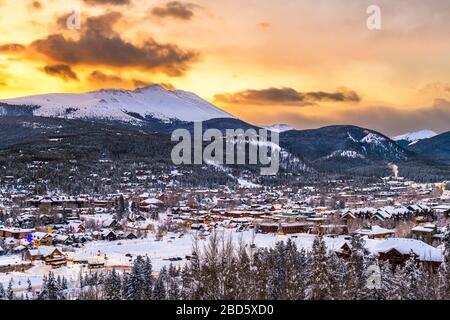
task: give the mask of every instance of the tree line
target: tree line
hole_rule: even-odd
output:
[[[242,244],[236,245],[215,235],[211,236],[209,242],[201,249],[198,243],[194,243],[192,258],[183,269],[175,266],[163,267],[158,273],[154,272],[151,260],[147,257],[139,256],[134,260],[131,271],[120,273],[115,270],[104,272],[93,272],[81,277],[77,287],[68,289],[66,278],[55,277],[52,273],[45,277],[40,293],[33,293],[30,283],[27,295],[15,296],[10,283],[6,291],[0,285],[0,299],[25,299],[59,300],[70,299],[97,300],[244,300],[256,299],[267,300],[423,300],[450,299],[450,231],[444,238],[444,250],[443,261],[437,271],[421,265],[412,253],[404,264],[395,266],[371,256],[365,248],[364,240],[359,237],[353,237],[350,244],[351,250],[350,256],[343,258],[328,250],[322,237],[316,237],[310,251],[299,249],[293,241],[279,242],[272,248],[256,248]]]

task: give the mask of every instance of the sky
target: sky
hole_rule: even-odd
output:
[[[378,130],[390,136],[425,128],[441,133],[450,129],[450,0],[436,0],[216,0],[169,1],[165,0],[0,0],[0,98],[55,92],[83,92],[105,88],[133,89],[157,82],[169,89],[179,89],[193,92],[239,118],[258,125],[285,123],[300,130],[335,124],[352,124]],[[370,30],[366,21],[375,17],[366,9],[375,4],[380,10],[380,29]]]

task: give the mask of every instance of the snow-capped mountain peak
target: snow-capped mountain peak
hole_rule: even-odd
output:
[[[423,129],[421,130],[400,135],[392,138],[392,140],[397,141],[404,141],[409,142],[406,144],[410,145],[415,143],[420,140],[424,139],[431,138],[437,135],[438,134],[433,131],[428,129]]]
[[[275,124],[268,126],[264,126],[264,128],[271,131],[280,133],[283,132],[291,130],[295,130],[293,128],[286,124]]]
[[[140,118],[151,117],[165,121],[175,120],[188,121],[203,121],[215,118],[234,118],[231,115],[196,95],[192,93],[180,90],[168,90],[159,85],[152,85],[134,90],[105,89],[78,94],[67,94],[63,93],[47,94],[0,100],[0,103],[19,108],[24,106],[33,107],[32,111],[35,116],[70,118],[85,118],[116,120],[130,122],[141,122]]]

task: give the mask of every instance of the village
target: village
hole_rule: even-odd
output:
[[[448,182],[436,183],[418,183],[394,176],[384,178],[363,187],[344,180],[330,181],[326,190],[313,185],[299,188],[285,187],[264,187],[247,182],[234,189],[227,187],[216,189],[167,187],[163,189],[143,187],[138,184],[119,193],[102,195],[34,194],[25,188],[19,189],[5,187],[0,199],[0,281],[5,287],[11,282],[15,291],[21,292],[31,285],[33,290],[38,290],[43,276],[50,271],[68,278],[70,285],[76,285],[80,275],[105,270],[129,271],[137,255],[150,257],[156,272],[171,263],[181,269],[190,261],[194,241],[204,242],[215,232],[251,248],[272,246],[278,241],[293,240],[299,248],[310,249],[316,236],[323,236],[328,248],[343,258],[351,253],[350,240],[355,234],[362,237],[371,255],[394,264],[403,264],[413,253],[417,261],[436,270],[442,262],[443,252],[442,240],[446,231],[450,210],[450,193]],[[4,186],[13,184],[14,178],[8,176],[2,180]]]

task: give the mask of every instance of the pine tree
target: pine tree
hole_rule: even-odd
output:
[[[420,294],[422,293],[421,288],[421,283],[424,276],[422,269],[418,266],[415,255],[412,251],[409,258],[406,262],[404,269],[406,278],[404,280],[403,284],[405,287],[404,292],[406,293],[404,298],[407,300],[422,300],[424,297]]]
[[[154,281],[152,264],[150,258],[146,257],[142,267],[143,287],[143,299],[146,300],[151,300],[153,292]]]
[[[27,292],[31,293],[33,291],[31,282],[29,278],[27,280]]]
[[[104,290],[104,298],[107,300],[120,300],[122,296],[121,293],[121,282],[120,277],[117,273],[115,269],[113,269],[106,277],[104,283],[103,292]]]
[[[116,216],[117,220],[121,221],[125,212],[125,203],[123,195],[121,194],[118,199],[116,211]]]
[[[144,261],[141,255],[137,257],[133,264],[131,272],[128,276],[127,281],[127,297],[125,297],[129,300],[143,300],[143,290],[144,286],[143,279],[143,271]]]
[[[322,237],[317,236],[313,242],[312,251],[310,255],[308,278],[308,284],[306,292],[306,299],[315,300],[323,300],[332,299],[331,292],[330,278],[331,278],[328,265],[327,251],[325,243]]]
[[[168,287],[167,294],[167,299],[172,300],[176,300],[180,299],[181,294],[178,282],[178,278],[179,274],[178,270],[171,264],[170,264],[168,272],[167,281],[167,289]]]
[[[351,254],[349,259],[347,269],[348,269],[347,282],[346,299],[355,300],[361,300],[367,298],[367,276],[366,271],[368,267],[367,260],[367,250],[365,249],[364,240],[358,236],[353,236],[351,243]]]
[[[155,285],[153,292],[153,300],[165,300],[166,298],[165,278],[166,276],[166,269],[164,266],[161,270]]]
[[[439,282],[438,286],[439,294],[440,299],[445,300],[450,300],[450,226],[447,226],[447,231],[443,239],[444,249],[443,260],[439,268],[438,275]]]
[[[0,300],[2,300],[6,299],[6,294],[2,283],[0,283]]]
[[[7,290],[6,293],[6,298],[9,300],[14,300],[15,298],[15,297],[12,287],[13,279],[11,278],[8,284]]]

